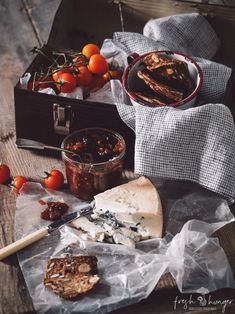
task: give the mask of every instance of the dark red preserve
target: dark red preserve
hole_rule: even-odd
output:
[[[41,216],[42,219],[54,221],[60,219],[67,211],[69,206],[66,203],[62,202],[55,202],[51,201],[53,202],[48,202],[45,204],[49,205],[44,209],[46,210],[42,211]]]
[[[62,144],[62,147],[78,153],[80,157],[72,154],[62,153],[62,155],[65,165],[67,178],[71,192],[81,199],[86,200],[91,200],[95,194],[102,192],[121,183],[123,165],[123,161],[125,153],[125,142],[121,135],[113,131],[100,128],[89,128],[74,132],[65,139]]]

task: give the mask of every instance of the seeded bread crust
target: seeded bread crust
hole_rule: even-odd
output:
[[[143,80],[146,84],[148,86],[155,92],[163,99],[164,99],[166,103],[178,102],[179,101],[183,99],[183,93],[172,88],[164,84],[157,82],[156,81],[147,71],[143,70],[139,70],[137,73],[138,77]]]
[[[172,87],[180,90],[184,93],[184,97],[188,96],[193,90],[193,83],[189,73],[188,67],[186,63],[182,61],[175,59],[171,59],[163,58],[155,53],[153,53],[146,56],[143,60],[146,65],[147,70],[151,71],[151,76],[156,80],[166,84]]]
[[[156,94],[144,92],[144,93],[137,92],[135,93],[137,97],[145,101],[157,106],[164,106],[165,104],[165,102]]]
[[[94,256],[71,256],[73,257],[57,258],[52,258],[48,260],[47,267],[44,278],[44,283],[45,287],[61,297],[65,299],[73,300],[86,293],[90,290],[97,284],[99,280],[97,267],[97,258]]]

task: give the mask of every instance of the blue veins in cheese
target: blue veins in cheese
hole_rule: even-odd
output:
[[[134,247],[136,242],[151,238],[162,238],[163,217],[162,212],[162,207],[159,195],[155,187],[148,178],[142,176],[142,177],[122,185],[106,191],[95,196],[95,205],[94,212],[89,219],[85,217],[81,217],[73,221],[72,225],[77,228],[83,230],[91,238],[96,241],[104,241],[122,244],[130,247]]]

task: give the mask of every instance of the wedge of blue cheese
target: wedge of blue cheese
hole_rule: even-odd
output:
[[[85,217],[81,217],[73,221],[72,225],[85,233],[88,239],[92,239],[96,241],[103,241],[123,244],[134,248],[136,242],[151,238],[161,238],[162,236],[163,221],[161,200],[155,187],[149,179],[142,176],[142,177],[99,194],[95,196],[95,205],[94,212],[89,219]]]

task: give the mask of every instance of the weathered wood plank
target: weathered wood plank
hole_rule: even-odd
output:
[[[1,69],[0,100],[0,160],[10,166],[13,175],[18,175],[20,174],[38,179],[38,176],[48,163],[45,158],[36,156],[32,159],[29,152],[18,152],[14,144],[14,110],[13,87],[22,73],[34,57],[29,52],[33,46],[38,45],[38,41],[35,35],[27,15],[22,7],[21,0],[11,1],[0,0],[0,32],[1,36],[0,47],[0,65]],[[15,254],[0,263],[0,313],[28,313],[33,311],[33,306],[26,287],[22,274],[18,265],[18,261]],[[10,243],[14,240],[14,224],[15,202],[15,196],[6,185],[0,185],[0,248]],[[56,165],[53,161],[48,166]]]
[[[2,304],[0,302],[0,313],[9,313],[9,309],[11,309],[12,313],[24,313],[33,310],[32,302],[27,290],[18,262],[15,254],[2,262],[0,262],[0,272],[2,280],[0,282],[0,300],[4,300]],[[12,175],[23,175],[30,179],[39,182],[43,180],[39,177],[43,175],[43,170],[48,170],[54,167],[63,171],[63,165],[60,160],[43,156],[39,156],[29,151],[16,149],[15,143],[15,137],[11,137],[8,141],[0,144],[0,159],[1,159],[10,166]],[[0,247],[6,246],[14,241],[14,220],[16,195],[11,190],[8,186],[0,185],[0,236]],[[11,301],[14,297],[14,302]]]
[[[16,255],[13,255],[0,262],[0,272],[1,276],[0,291],[0,313],[6,313],[4,314],[15,313],[26,313],[33,310],[33,305],[26,286],[24,280],[23,276],[18,264],[18,260]],[[0,247],[2,247],[8,243],[13,241],[13,219],[9,222],[4,222],[4,224],[1,223],[0,234]],[[0,193],[4,193],[4,194],[7,199],[6,201],[12,206],[4,207],[13,213],[12,209],[15,203],[11,201],[11,197],[6,190],[1,188]]]
[[[33,39],[30,26],[27,22],[26,18],[21,10],[21,1],[8,1],[0,1],[0,14],[1,18],[0,31],[1,35],[0,50],[0,66],[2,70],[1,76],[0,93],[0,115],[1,119],[0,128],[0,135],[1,139],[0,148],[0,160],[7,162],[5,159],[6,155],[5,148],[2,144],[2,141],[7,139],[9,134],[13,134],[14,125],[13,86],[19,76],[30,59],[28,56],[28,40],[26,33]],[[1,276],[0,287],[0,312],[3,313],[16,313],[17,311],[24,312],[33,307],[27,291],[22,283],[22,274],[18,266],[16,255],[3,262],[0,262],[0,272]],[[0,203],[0,220],[1,224],[0,233],[0,243],[1,247],[13,241],[14,225],[14,215],[15,197],[6,186],[0,186],[0,192],[1,196]],[[18,31],[22,32],[22,37],[19,38]],[[13,301],[15,295],[15,304]],[[24,292],[22,296],[21,290]]]
[[[46,44],[48,40],[49,35],[52,25],[54,17],[55,14],[60,4],[61,0],[22,0],[24,5],[24,7],[28,14],[34,30],[41,44]]]
[[[14,112],[13,89],[14,84],[16,83],[19,77],[23,72],[26,66],[34,58],[29,52],[31,47],[38,44],[24,11],[22,11],[22,4],[20,0],[14,1],[6,1],[0,0],[0,32],[1,36],[0,47],[0,68],[2,69],[1,73],[0,96],[0,104],[1,102],[0,111],[1,120],[0,129],[0,136],[3,136],[14,129]]]
[[[224,6],[224,7],[202,3],[193,3],[193,1],[189,1],[185,2],[178,0],[158,0],[157,6],[155,0],[147,0],[143,1],[139,0],[122,0],[121,2],[137,10],[143,14],[147,14],[146,18],[155,17],[161,17],[174,14],[189,13],[195,12],[199,12],[205,15],[207,14],[210,15],[218,16],[233,20],[234,22],[234,12],[235,8],[228,7]]]
[[[229,6],[235,6],[234,0],[177,0],[183,2],[189,2],[202,3],[206,4],[205,3],[210,5],[214,5]]]

